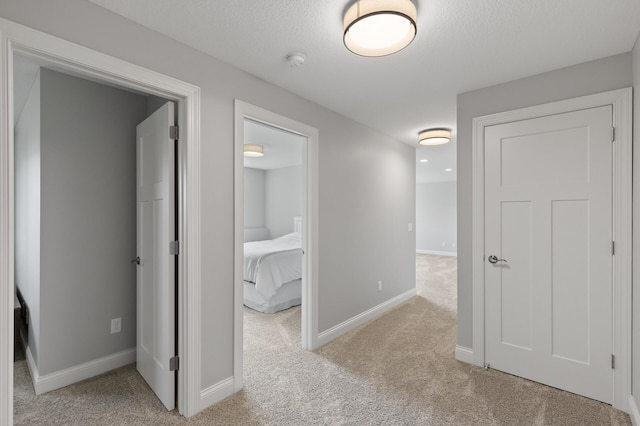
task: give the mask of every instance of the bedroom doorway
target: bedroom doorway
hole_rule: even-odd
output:
[[[234,313],[234,390],[242,389],[243,371],[243,328],[245,318],[259,321],[273,314],[277,316],[288,315],[290,324],[298,324],[290,328],[293,342],[309,350],[315,349],[317,342],[317,267],[317,227],[315,223],[317,204],[317,129],[271,112],[236,100],[235,111],[235,186]]]
[[[302,151],[307,142],[306,137],[248,118],[244,118],[244,235],[243,302],[246,307],[264,314],[272,314],[301,305],[302,277],[302,211],[305,194],[302,171]]]

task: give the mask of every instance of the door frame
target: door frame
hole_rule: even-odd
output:
[[[613,340],[612,354],[616,357],[615,368],[613,372],[613,407],[627,412],[631,392],[631,308],[632,234],[632,88],[627,88],[474,118],[473,123],[472,148],[472,202],[473,222],[472,226],[473,338],[473,363],[478,366],[485,366],[485,334],[484,253],[485,241],[484,228],[485,224],[484,211],[484,127],[607,105],[613,105],[613,126],[615,130],[615,141],[613,145],[613,236],[615,243],[615,253],[613,265]]]
[[[306,137],[307,141],[303,150],[303,159],[302,172],[306,183],[305,188],[306,193],[302,215],[304,223],[303,237],[303,266],[301,322],[302,348],[312,351],[318,347],[318,232],[317,222],[318,212],[318,149],[319,131],[315,128],[267,110],[236,99],[234,119],[234,286],[234,342],[233,347],[234,391],[242,390],[243,383],[243,280],[244,208],[244,156],[243,152],[244,138],[244,122],[246,118],[286,131]]]
[[[5,130],[0,133],[0,301],[0,337],[0,396],[0,424],[13,424],[13,340],[14,260],[14,185],[13,58],[15,53],[35,58],[62,72],[96,81],[162,97],[176,102],[178,109],[178,124],[181,128],[178,155],[177,187],[178,191],[178,232],[181,243],[181,252],[178,258],[178,354],[181,359],[178,375],[178,411],[185,416],[191,416],[200,411],[201,344],[200,267],[201,262],[200,245],[201,224],[200,219],[200,88],[162,74],[7,20],[0,17],[0,128]]]

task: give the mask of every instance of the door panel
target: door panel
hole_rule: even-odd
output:
[[[551,276],[552,298],[552,355],[583,363],[589,363],[589,305],[590,283],[588,269],[583,267],[589,264],[589,200],[553,200],[552,205],[552,257]]]
[[[175,258],[169,251],[169,242],[175,239],[175,173],[174,142],[169,135],[169,128],[174,122],[173,104],[169,102],[137,126],[137,249],[140,262],[137,271],[137,369],[168,410],[175,408],[175,372],[169,370],[169,359],[175,355]]]
[[[503,297],[511,303],[501,305],[502,314],[501,329],[501,342],[510,345],[527,349],[531,349],[532,304],[531,295],[532,280],[530,268],[532,230],[531,215],[531,202],[502,202],[502,223],[503,229],[511,230],[511,234],[503,231],[502,236],[509,235],[509,238],[503,238],[502,244],[504,251],[509,253],[509,263],[500,269],[502,290]]]
[[[611,140],[612,106],[595,108],[499,125],[485,128],[485,256],[495,255],[500,261],[485,265],[485,360],[491,367],[606,402],[612,403],[613,375],[610,364],[612,349],[612,145]]]

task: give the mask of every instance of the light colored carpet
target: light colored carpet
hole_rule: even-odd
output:
[[[15,418],[19,425],[143,425],[423,425],[630,425],[628,416],[605,404],[492,370],[485,370],[454,361],[456,301],[456,259],[419,254],[417,280],[418,296],[376,320],[362,326],[313,353],[300,350],[300,318],[299,307],[272,315],[265,315],[245,309],[245,390],[188,420],[166,412],[131,366],[37,397],[33,393],[24,362],[15,363],[16,385]]]

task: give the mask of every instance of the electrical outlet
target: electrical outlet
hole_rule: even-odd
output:
[[[382,291],[382,281],[378,281],[378,290],[379,292]]]
[[[120,318],[116,318],[111,320],[111,334],[117,333],[121,332],[122,326],[122,319]]]
[[[444,241],[443,240],[442,245],[443,248],[446,247],[446,242]]]
[[[408,225],[408,231],[411,232],[413,231],[413,225],[414,224],[410,223]]]

